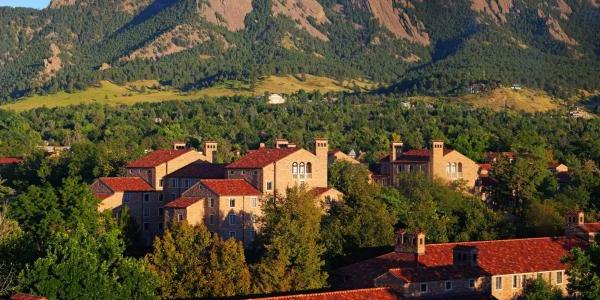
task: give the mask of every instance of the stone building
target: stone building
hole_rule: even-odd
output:
[[[390,154],[381,160],[381,166],[380,173],[374,177],[376,181],[385,186],[400,186],[399,178],[402,173],[421,173],[431,179],[439,179],[445,182],[453,182],[459,180],[463,180],[469,189],[474,188],[478,175],[479,165],[464,155],[455,150],[449,149],[444,147],[444,142],[439,140],[433,140],[430,145],[430,149],[419,149],[405,150],[403,142],[391,142]]]

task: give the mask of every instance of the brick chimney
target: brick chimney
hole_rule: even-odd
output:
[[[404,253],[413,253],[419,255],[425,254],[425,234],[422,230],[418,229],[412,232],[409,232],[404,229],[400,229],[396,231],[395,252]]]
[[[403,142],[399,141],[394,141],[391,143],[391,147],[390,152],[391,150],[390,157],[390,161],[395,161],[397,160],[399,156],[401,156],[403,148]]]
[[[207,161],[213,164],[215,160],[218,147],[218,143],[214,141],[205,141],[204,144],[204,154],[206,158]]]

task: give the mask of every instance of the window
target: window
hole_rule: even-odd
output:
[[[521,287],[524,287],[526,282],[527,276],[528,275],[523,274],[521,280]]]
[[[303,163],[300,163],[299,168],[299,172],[302,176],[303,175],[307,172],[306,171],[305,163],[301,162]]]
[[[241,170],[240,173],[241,175],[245,175],[245,170]]]
[[[252,197],[251,200],[251,206],[253,207],[257,207],[257,203],[258,201],[257,197]]]
[[[452,175],[451,174],[451,165],[452,164],[448,163],[446,165],[446,171],[448,176]]]
[[[162,187],[163,187],[164,181],[164,179],[161,179],[159,182],[159,186]]]
[[[164,208],[158,208],[158,216],[163,216],[164,214]]]
[[[148,231],[149,229],[149,223],[144,223],[143,225],[144,231]]]
[[[273,190],[273,186],[272,181],[267,181],[267,190],[269,191]]]
[[[234,231],[229,231],[229,238],[236,238],[236,232]]]
[[[424,293],[428,291],[428,287],[426,283],[422,283],[420,286],[420,290],[423,294]]]
[[[158,201],[162,202],[164,197],[163,196],[162,192],[160,195],[159,193],[158,200]]]
[[[210,208],[214,208],[215,206],[215,199],[213,198],[209,198],[209,206]]]
[[[253,170],[253,175],[258,175],[258,171],[256,169],[254,172]]]
[[[214,225],[214,219],[215,215],[211,214],[210,216],[209,214],[209,225]]]
[[[543,273],[538,273],[537,276],[538,279],[543,279]]]
[[[123,201],[124,203],[128,203],[130,201],[130,197],[131,195],[127,193],[125,193],[124,196]]]
[[[150,213],[150,209],[147,207],[145,207],[143,211],[144,218],[145,217],[149,217]]]
[[[229,206],[230,208],[234,208],[235,206],[235,198],[230,198],[229,201]]]
[[[172,187],[174,188],[178,188],[178,184],[179,182],[177,178],[173,178],[172,181]]]
[[[495,288],[498,290],[502,289],[502,277],[496,277],[495,282]]]
[[[229,175],[233,175],[236,173],[232,170],[230,170],[229,173]]]
[[[459,162],[458,165],[458,176],[462,178],[462,173],[463,171],[462,167],[462,163]]]
[[[150,200],[150,194],[146,193],[145,192],[143,196],[144,198],[144,202],[149,202]]]
[[[452,281],[447,281],[446,280],[445,285],[446,290],[451,290],[452,288]]]
[[[308,162],[306,165],[306,173],[311,174],[312,172],[312,163]]]
[[[187,179],[183,179],[183,182],[182,187],[184,188],[188,188],[189,186],[189,180]]]
[[[518,287],[518,277],[519,277],[518,275],[514,275],[513,278],[512,284],[512,288],[515,289]]]
[[[556,274],[556,283],[558,284],[562,284],[563,282],[563,278],[562,274],[563,275],[562,271],[558,271]]]
[[[184,218],[183,213],[179,213],[177,216],[177,221],[181,222],[182,220],[183,222]]]
[[[469,283],[467,284],[469,284],[469,288],[474,288],[475,286],[475,280],[473,279],[469,279]]]
[[[293,178],[297,178],[298,170],[298,164],[299,163],[296,162],[292,163],[292,172]]]
[[[456,163],[452,163],[451,166],[451,174],[452,178],[455,178],[456,176],[457,171],[456,168]]]
[[[232,214],[230,214],[228,218],[229,224],[230,225],[235,225],[236,223],[236,215]]]
[[[158,224],[158,231],[161,232],[164,230],[164,226],[162,222],[161,222],[159,223]]]

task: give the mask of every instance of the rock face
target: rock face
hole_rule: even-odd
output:
[[[285,16],[290,18],[297,23],[299,28],[306,30],[309,34],[323,41],[329,41],[327,35],[320,31],[309,22],[309,18],[313,18],[315,23],[321,25],[330,22],[326,16],[323,8],[320,3],[315,0],[272,0],[272,11],[275,16]]]
[[[56,44],[52,43],[50,45],[50,50],[51,54],[50,57],[43,60],[43,68],[38,74],[34,81],[38,83],[45,83],[56,75],[62,68],[62,61],[60,57],[61,50]]]
[[[398,38],[406,40],[412,43],[428,46],[431,42],[429,35],[425,30],[423,23],[412,17],[405,10],[412,7],[412,5],[409,1],[403,0],[398,1],[394,0],[363,0],[353,2],[360,7],[367,7],[382,26],[386,28]]]
[[[162,34],[145,47],[137,49],[119,60],[124,61],[128,61],[136,59],[147,59],[154,60],[193,48],[195,46],[208,41],[212,38],[222,41],[223,47],[228,48],[229,46],[225,40],[221,35],[214,34],[213,36],[206,30],[197,28],[188,24],[180,25],[167,32]]]
[[[76,0],[52,0],[49,5],[49,8],[55,9],[58,8],[65,6],[69,6],[74,5],[78,1]]]
[[[252,10],[252,0],[209,0],[205,3],[200,3],[199,12],[206,20],[212,23],[226,27],[229,31],[237,31],[245,29],[245,18]]]
[[[498,22],[503,23],[507,23],[507,15],[510,11],[513,6],[513,0],[471,0],[471,9],[478,12],[488,15],[494,18]]]
[[[578,45],[578,42],[569,36],[567,34],[562,28],[558,20],[551,16],[546,14],[540,7],[538,10],[538,16],[541,18],[546,20],[546,24],[548,28],[549,33],[551,37],[558,41],[560,41],[573,46]],[[561,15],[562,17],[562,12]]]

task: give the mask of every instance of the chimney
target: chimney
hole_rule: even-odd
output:
[[[401,156],[403,148],[403,143],[400,141],[393,141],[391,144],[391,148],[390,159],[391,161],[395,161],[397,160],[399,156]]]
[[[214,141],[204,141],[204,153],[207,161],[213,164],[215,160],[218,147],[218,143]]]
[[[287,148],[289,144],[289,142],[285,139],[276,139],[275,142],[275,148],[279,149],[282,148]]]
[[[570,211],[566,213],[565,217],[566,221],[565,226],[565,235],[570,236],[576,234],[576,226],[584,224],[585,219],[583,211]]]
[[[444,142],[441,140],[432,140],[431,142],[430,173],[432,178],[445,178],[445,169],[443,157],[444,155]]]
[[[185,142],[178,141],[173,143],[173,150],[183,150],[187,148]]]
[[[328,183],[328,159],[329,151],[328,140],[325,138],[315,138],[315,146],[314,153],[316,157],[316,164],[312,166],[313,178],[313,184],[318,186],[326,187]]]
[[[396,233],[395,248],[395,252],[402,253],[413,253],[419,255],[425,254],[425,234],[422,230],[418,229],[412,232],[409,232],[404,229],[399,229]]]
[[[289,148],[295,148],[298,146],[294,143],[290,143],[286,146]]]
[[[478,266],[478,251],[477,247],[473,246],[465,245],[456,245],[453,249],[453,264],[456,266]]]

